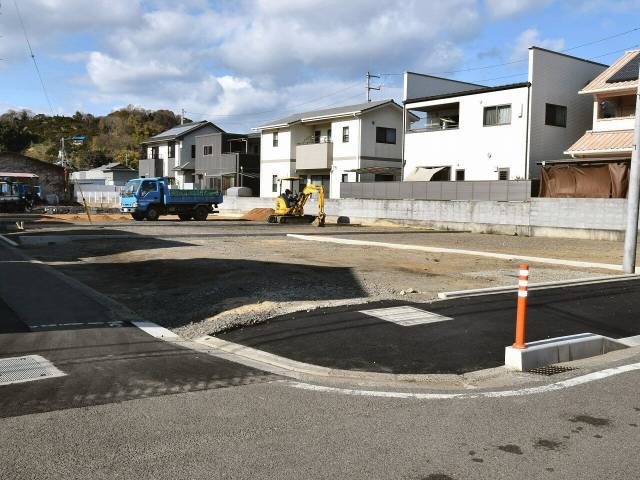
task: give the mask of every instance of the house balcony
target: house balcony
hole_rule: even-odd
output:
[[[321,170],[330,169],[332,165],[333,151],[333,143],[329,141],[317,143],[301,144],[296,146],[296,170]]]

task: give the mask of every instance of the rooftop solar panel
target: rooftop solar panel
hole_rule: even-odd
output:
[[[613,83],[636,80],[638,79],[639,68],[640,64],[640,51],[635,56],[630,59],[626,64],[615,73],[606,80],[606,83]]]

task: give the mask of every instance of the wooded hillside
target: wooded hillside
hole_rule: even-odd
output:
[[[61,138],[65,138],[65,148],[67,157],[76,168],[83,169],[90,168],[114,161],[126,163],[136,169],[141,154],[140,141],[179,124],[179,116],[168,110],[150,111],[130,106],[103,116],[95,116],[85,113],[77,112],[72,116],[51,116],[33,113],[25,110],[19,111],[10,110],[0,116],[0,150],[21,153],[52,163],[58,161]],[[85,136],[87,140],[81,145],[74,145],[70,138],[75,136]]]

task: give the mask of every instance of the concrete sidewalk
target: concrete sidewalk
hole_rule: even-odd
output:
[[[458,374],[504,365],[504,348],[514,341],[516,295],[510,293],[449,300],[426,304],[413,304],[406,302],[387,302],[319,310],[283,316],[264,323],[216,335],[221,339],[297,361],[333,369],[401,374]],[[614,338],[623,338],[640,334],[636,313],[640,307],[640,280],[631,280],[617,283],[585,285],[536,291],[530,295],[526,339],[530,341],[588,332]]]

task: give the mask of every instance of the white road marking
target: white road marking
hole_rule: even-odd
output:
[[[29,325],[29,328],[35,329],[38,328],[61,328],[77,326],[100,325],[107,325],[111,327],[119,327],[123,325],[123,321],[110,321],[106,322],[88,322],[84,323],[80,322],[68,323],[57,323],[47,324],[33,325]]]
[[[613,376],[633,371],[640,370],[640,362],[611,368],[576,377],[551,384],[514,390],[455,393],[420,393],[389,391],[362,390],[323,386],[293,381],[282,381],[288,385],[299,389],[325,393],[333,393],[345,395],[386,398],[409,399],[428,400],[492,398],[515,397],[547,393],[561,390],[585,384]]]
[[[409,306],[402,306],[398,307],[394,307],[364,310],[358,312],[376,318],[394,323],[401,326],[410,326],[434,323],[451,320],[452,318],[440,315],[435,313]]]
[[[426,246],[418,245],[392,243],[338,238],[321,235],[311,235],[287,234],[288,237],[304,240],[322,242],[350,245],[371,246],[401,250],[418,251],[434,253],[445,253],[502,259],[505,260],[524,260],[537,263],[560,265],[569,266],[579,268],[592,268],[612,270],[622,270],[621,265],[587,262],[530,256],[526,256],[489,252]]]
[[[18,244],[12,240],[8,238],[3,235],[0,235],[0,239],[8,244],[13,247],[18,247]]]

